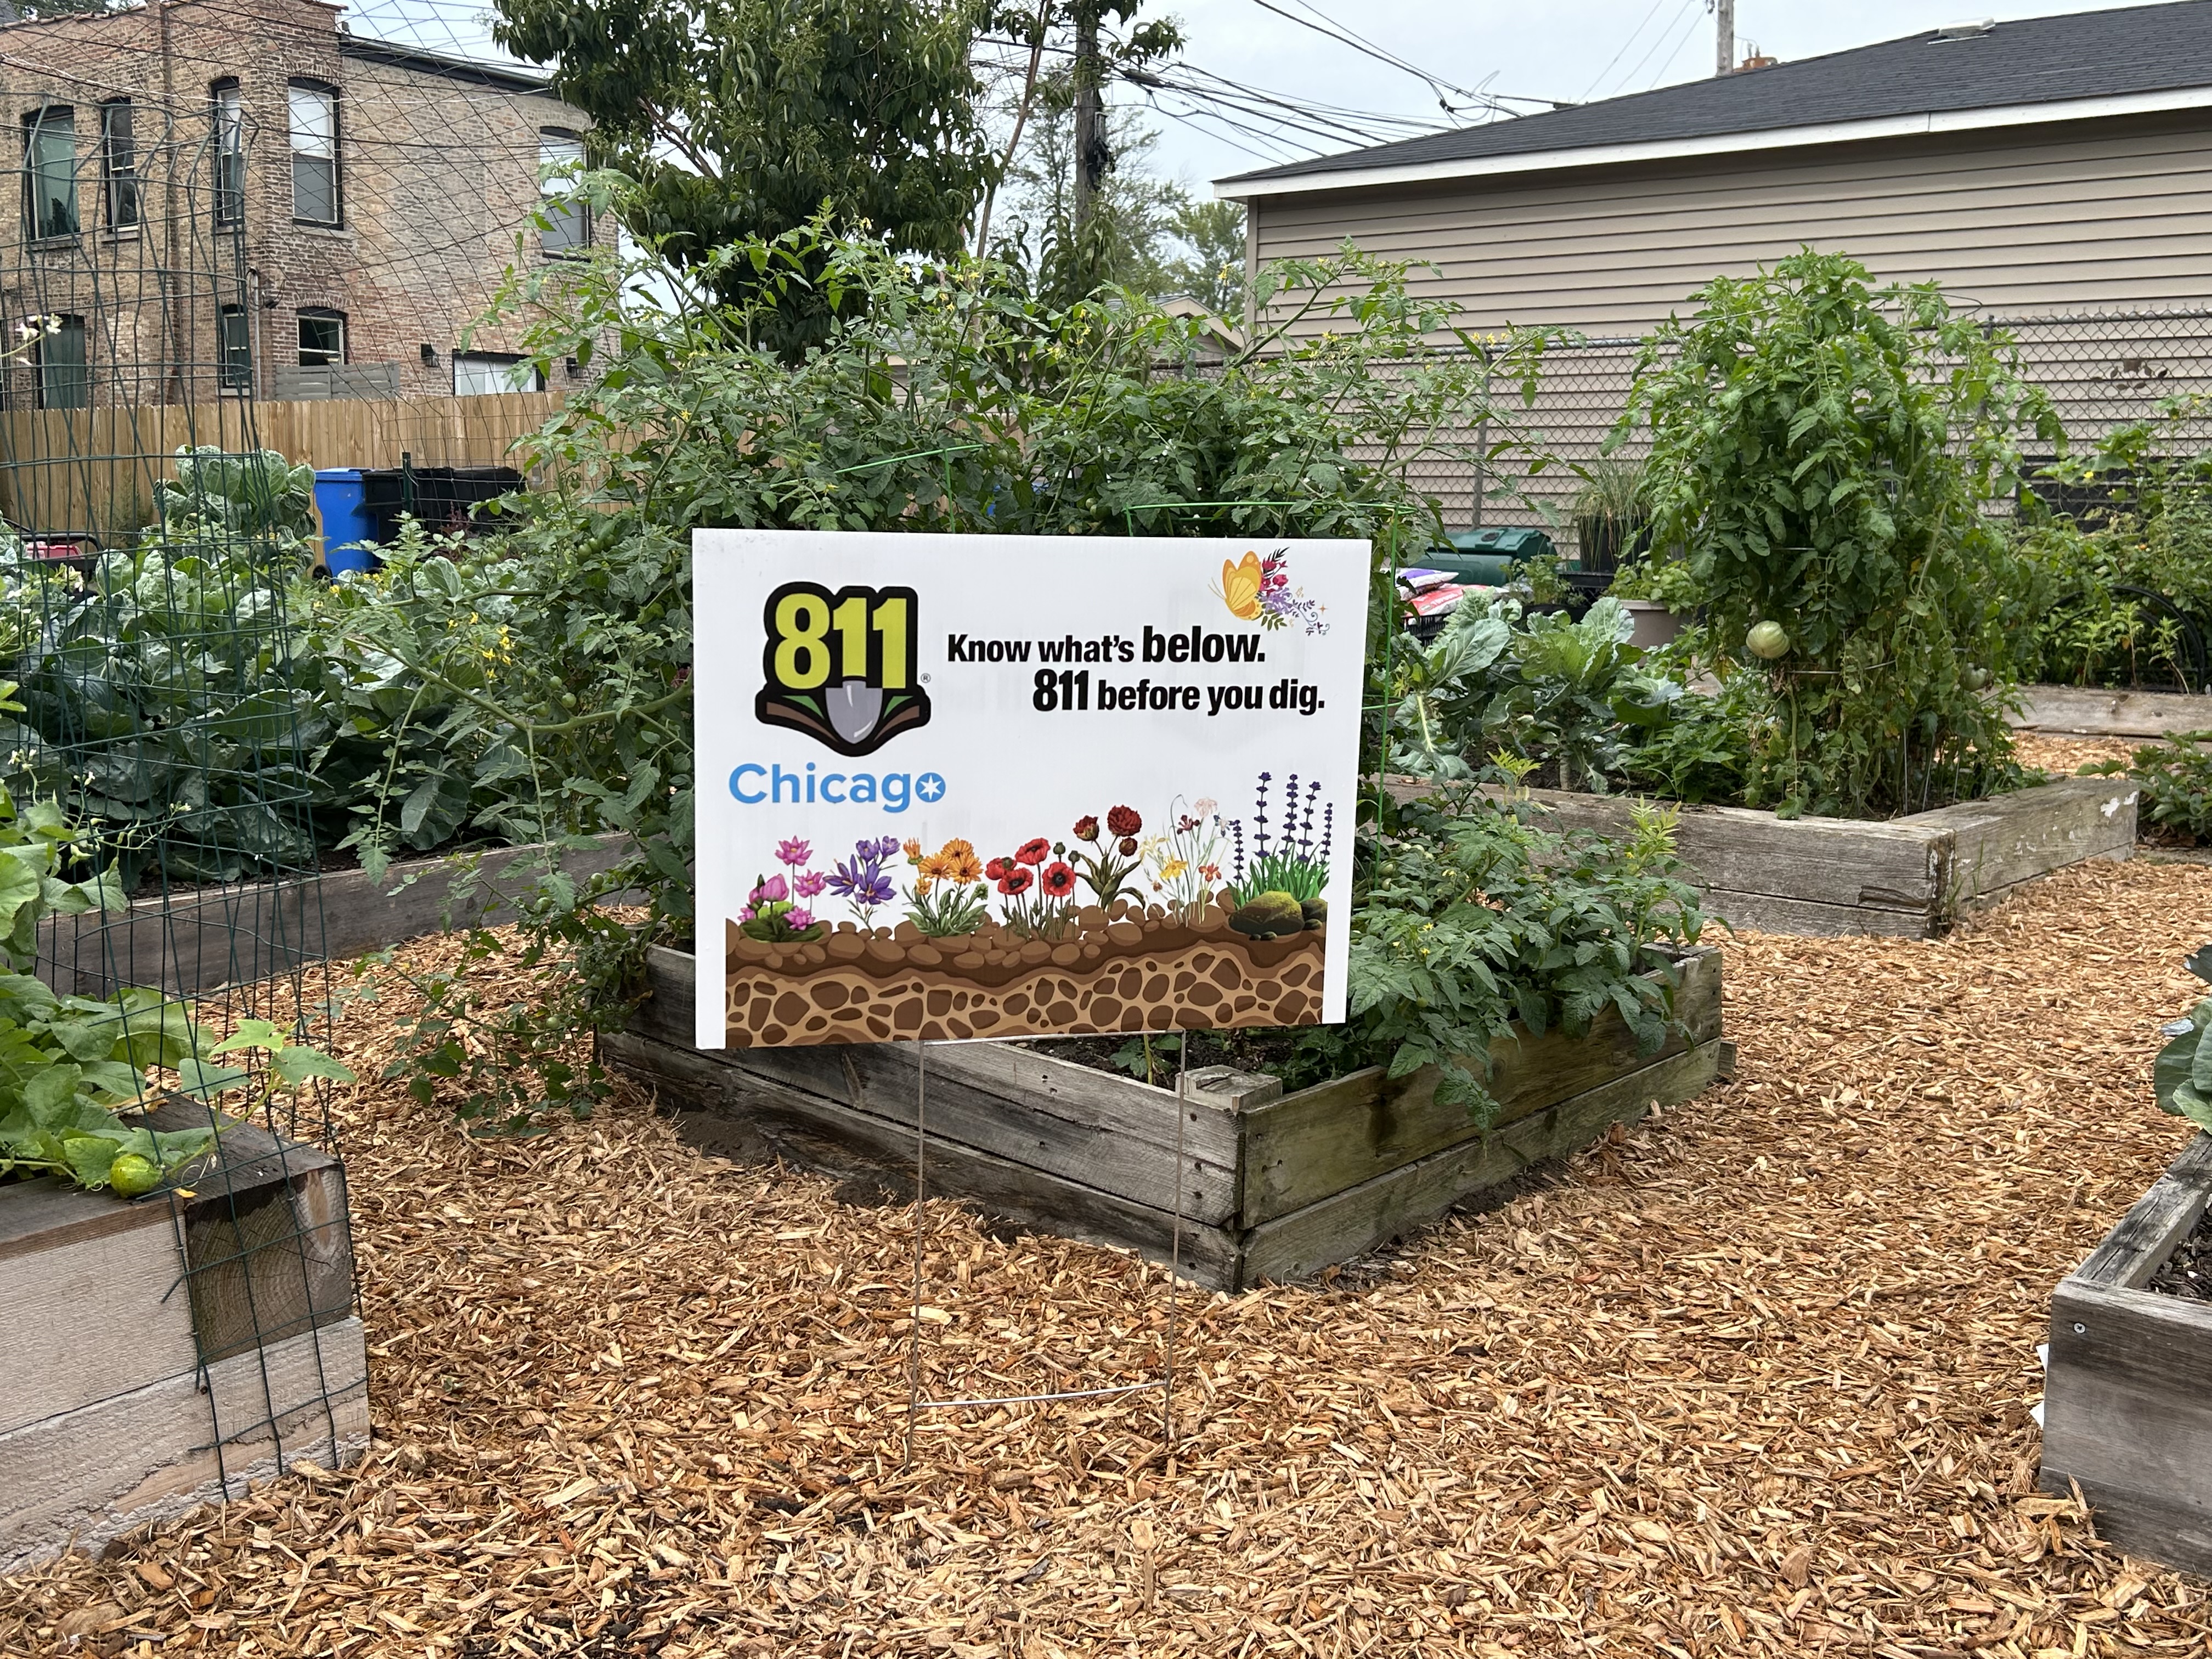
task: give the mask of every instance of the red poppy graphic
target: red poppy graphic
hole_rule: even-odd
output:
[[[1097,838],[1099,825],[1096,817],[1087,815],[1076,822],[1073,828],[1073,833],[1078,840],[1085,842],[1094,842]]]
[[[1142,829],[1142,819],[1137,811],[1125,805],[1116,805],[1109,811],[1106,822],[1109,831],[1115,837],[1126,838],[1136,836]]]
[[[1004,877],[1013,866],[1012,860],[1004,857],[993,857],[985,866],[985,875],[987,878],[995,881]]]
[[[1018,863],[1028,866],[1035,866],[1042,863],[1050,853],[1050,845],[1045,838],[1036,837],[1023,844],[1013,855]]]
[[[1033,872],[1028,867],[1014,864],[1006,864],[997,884],[997,890],[1003,895],[1017,896],[1027,890],[1034,880]]]
[[[1040,875],[1041,886],[1045,895],[1056,899],[1067,897],[1075,890],[1076,874],[1071,866],[1063,861],[1055,861],[1043,869]]]

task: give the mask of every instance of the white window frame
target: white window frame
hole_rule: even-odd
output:
[[[343,222],[340,155],[340,112],[338,91],[323,83],[295,81],[287,83],[287,103],[292,178],[292,215],[295,222],[338,228]],[[301,180],[303,168],[323,173],[329,209],[327,216],[303,210]]]
[[[544,391],[544,380],[531,361],[516,354],[458,351],[452,355],[453,391],[456,397],[494,395],[516,392]]]

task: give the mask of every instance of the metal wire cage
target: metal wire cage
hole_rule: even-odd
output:
[[[160,1133],[214,1133],[210,1147],[132,1207],[162,1211],[184,1290],[138,1311],[154,1333],[188,1319],[198,1390],[210,1414],[157,1482],[171,1503],[228,1496],[301,1458],[334,1465],[367,1443],[365,1382],[345,1194],[325,1083],[300,1058],[328,1030],[331,1003],[318,881],[312,726],[301,673],[299,584],[307,580],[313,523],[301,470],[262,448],[239,339],[253,301],[235,201],[247,180],[252,134],[230,123],[219,100],[194,112],[136,106],[123,149],[112,120],[87,134],[81,88],[58,86],[24,118],[20,209],[0,216],[0,653],[15,691],[0,714],[0,775],[18,812],[55,810],[73,830],[69,876],[109,872],[124,904],[44,921],[30,968],[58,997],[112,1007],[148,1065],[143,1096],[117,1121]],[[122,1504],[89,1528],[88,1541],[155,1516]],[[155,1039],[198,1030],[197,1058]],[[258,1034],[257,1046],[216,1054],[217,1040]],[[79,1205],[123,1205],[112,1193],[69,1194]]]

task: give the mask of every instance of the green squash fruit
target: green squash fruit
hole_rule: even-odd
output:
[[[161,1184],[163,1177],[160,1166],[139,1153],[125,1152],[116,1158],[109,1167],[108,1180],[112,1189],[121,1197],[134,1198],[151,1191]]]
[[[1753,655],[1765,660],[1779,659],[1791,650],[1791,641],[1781,624],[1771,619],[1755,623],[1747,633],[1745,647]]]

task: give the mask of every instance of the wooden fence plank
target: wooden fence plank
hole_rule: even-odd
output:
[[[38,533],[94,533],[110,545],[151,518],[155,481],[174,476],[174,453],[181,447],[215,445],[232,452],[264,447],[313,468],[394,469],[406,453],[416,466],[488,466],[514,464],[510,453],[517,440],[538,428],[563,407],[565,393],[515,392],[477,397],[392,400],[346,398],[285,403],[225,399],[211,404],[104,407],[92,410],[19,410],[0,413],[0,506],[17,526]]]

